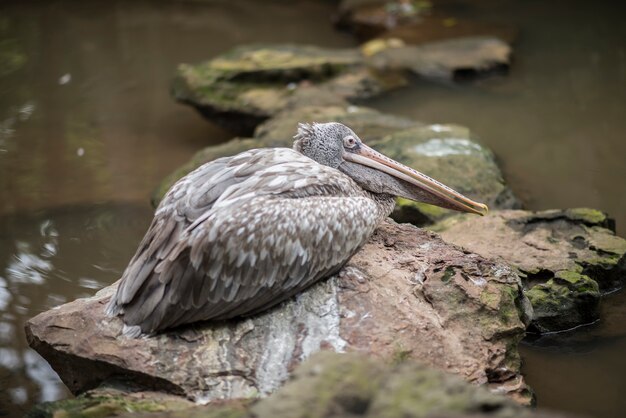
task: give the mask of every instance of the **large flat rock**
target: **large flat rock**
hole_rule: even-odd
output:
[[[529,402],[531,395],[520,373],[520,360],[517,349],[531,311],[518,275],[505,264],[494,262],[444,242],[435,234],[411,226],[387,222],[379,227],[368,243],[338,275],[320,283],[295,298],[264,314],[220,324],[197,324],[149,338],[129,339],[121,335],[121,320],[104,318],[104,307],[114,288],[110,286],[91,298],[77,300],[36,316],[26,324],[28,343],[47,360],[74,393],[79,393],[112,379],[129,379],[147,389],[157,389],[185,396],[197,401],[253,397],[271,393],[286,380],[294,366],[319,350],[356,351],[387,359],[412,358],[438,369],[458,375],[471,382],[488,385],[491,390],[508,394],[521,402]]]

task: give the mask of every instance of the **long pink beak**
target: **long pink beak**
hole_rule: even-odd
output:
[[[344,152],[343,156],[345,160],[370,167],[405,181],[421,189],[433,197],[433,201],[444,203],[440,206],[449,207],[461,211],[481,215],[485,215],[488,211],[488,207],[484,204],[473,201],[460,193],[432,178],[426,175],[387,157],[366,145],[361,143],[359,149],[353,152]]]

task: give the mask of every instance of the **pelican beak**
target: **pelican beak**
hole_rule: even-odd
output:
[[[488,211],[488,207],[484,204],[473,201],[460,193],[430,177],[381,154],[363,143],[359,143],[358,148],[348,152],[344,152],[343,158],[348,161],[366,166],[385,173],[404,181],[420,189],[422,195],[428,196],[427,203],[435,204],[439,206],[465,212],[481,215],[485,215]]]

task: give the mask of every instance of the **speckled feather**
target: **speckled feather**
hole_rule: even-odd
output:
[[[124,274],[118,287],[107,308],[108,315],[120,315],[128,326],[128,334],[150,333],[194,321],[224,319],[259,312],[288,298],[321,279],[337,272],[365,242],[377,225],[393,208],[393,199],[374,195],[364,190],[348,176],[335,169],[318,163],[294,150],[278,148],[253,150],[205,164],[179,181],[167,194],[158,208],[150,227]]]

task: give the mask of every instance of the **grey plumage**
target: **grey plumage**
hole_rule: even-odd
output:
[[[375,179],[358,183],[349,175],[354,164],[363,178],[363,167],[345,160],[342,155],[357,148],[345,148],[343,143],[352,144],[350,137],[359,138],[348,128],[337,123],[300,125],[293,150],[284,148],[251,150],[231,157],[221,158],[200,167],[176,183],[164,197],[146,234],[125,271],[116,292],[107,306],[109,316],[120,315],[125,324],[125,333],[133,337],[196,321],[225,319],[260,312],[296,294],[317,281],[338,271],[366,241],[380,221],[390,214],[394,206],[393,194],[404,195],[407,186],[392,176],[372,169]],[[390,186],[389,194],[381,188],[384,183]]]

